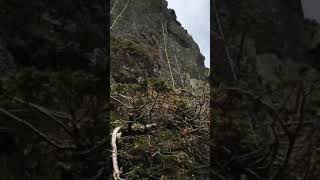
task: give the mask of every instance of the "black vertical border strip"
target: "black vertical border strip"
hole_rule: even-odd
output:
[[[110,168],[106,171],[108,172],[107,175],[106,179],[111,179],[112,168],[111,155],[110,135],[110,110],[110,64],[110,18],[110,13],[109,15],[110,9],[110,0],[106,0],[105,4],[106,20],[106,24],[105,29],[106,27],[105,36],[105,42],[106,62],[107,70],[106,75],[107,73],[106,80],[106,89],[107,103],[108,110],[106,116],[107,120],[106,129],[106,137],[108,140],[108,144],[106,147],[106,159],[108,167],[106,168]]]

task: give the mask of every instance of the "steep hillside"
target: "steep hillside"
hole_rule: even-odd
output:
[[[175,12],[167,8],[167,0],[113,0],[111,4],[111,37],[110,41],[111,59],[111,105],[112,109],[111,118],[111,125],[113,132],[113,147],[112,156],[114,177],[128,179],[208,179],[209,157],[209,113],[208,70],[204,65],[204,58],[201,54],[198,46],[187,32],[176,19]]]
[[[320,138],[316,132],[319,125],[319,90],[320,74],[317,64],[319,59],[318,44],[316,35],[319,30],[317,23],[304,19],[300,0],[291,1],[273,0],[264,1],[256,0],[245,1],[223,0],[217,0],[213,5],[215,19],[213,33],[213,45],[212,49],[214,56],[213,62],[211,87],[212,99],[212,121],[216,126],[210,130],[214,134],[211,163],[216,177],[226,177],[232,179],[286,179],[295,180],[300,178],[313,179],[318,176],[318,161],[319,157],[316,153],[319,147],[317,143]],[[221,164],[226,164],[222,168]]]
[[[150,77],[162,77],[172,84],[182,87],[190,85],[190,79],[205,80],[208,75],[208,71],[204,65],[204,57],[200,52],[199,47],[188,33],[177,20],[174,11],[167,8],[167,4],[166,0],[139,0],[135,1],[117,0],[112,0],[111,5],[112,9],[111,14],[111,56],[111,74],[113,79],[117,82],[133,82]]]

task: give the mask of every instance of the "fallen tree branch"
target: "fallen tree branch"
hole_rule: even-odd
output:
[[[118,165],[117,154],[117,147],[116,143],[117,135],[120,130],[122,127],[123,126],[119,126],[117,127],[113,130],[111,142],[112,150],[112,157],[113,171],[113,175],[115,180],[117,180],[121,179],[120,176],[121,172]]]
[[[119,168],[117,157],[118,155],[117,150],[117,146],[116,141],[118,136],[118,139],[121,135],[121,133],[119,132],[122,128],[122,126],[117,126],[113,131],[111,139],[112,153],[112,157],[113,171],[113,175],[115,180],[122,180],[122,178],[120,178],[121,172]],[[157,126],[157,124],[155,123],[151,124],[148,124],[144,126],[143,131],[150,129],[151,129]],[[137,126],[136,126],[132,128],[133,131],[137,131],[141,130],[141,127]]]
[[[44,133],[39,130],[30,123],[16,116],[8,111],[4,109],[0,108],[0,112],[14,120],[22,124],[30,129],[36,134],[51,145],[57,148],[58,149],[69,150],[73,150],[77,148],[74,146],[66,146],[58,144],[50,138]]]

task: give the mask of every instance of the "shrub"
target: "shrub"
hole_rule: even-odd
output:
[[[137,55],[145,57],[147,57],[147,53],[142,45],[127,38],[117,37],[111,37],[111,53],[113,53],[117,54],[120,50],[125,51],[131,53],[129,54]]]

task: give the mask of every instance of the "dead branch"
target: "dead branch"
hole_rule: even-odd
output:
[[[169,56],[167,50],[167,41],[166,43],[167,39],[166,41],[167,37],[167,32],[165,30],[163,19],[164,19],[162,15],[162,30],[164,45],[164,49],[168,65],[171,78],[173,89],[175,89],[175,85],[174,81],[171,67],[170,62]]]
[[[130,107],[118,99],[113,96],[110,95],[110,98],[115,101],[119,103],[125,107],[129,109],[132,109],[132,107]]]
[[[13,100],[25,105],[26,105],[40,112],[56,122],[61,128],[62,126],[62,129],[70,135],[73,136],[73,133],[69,129],[63,122],[56,118],[51,114],[54,113],[50,110],[44,107],[28,102],[24,101],[21,99],[15,97],[14,99],[13,97]]]
[[[127,0],[127,2],[123,9],[122,10],[117,17],[113,23],[110,28],[110,32],[111,31],[113,27],[114,27],[116,23],[122,15],[123,13],[126,9],[130,1],[131,0]]]
[[[67,150],[73,150],[77,148],[74,146],[65,146],[57,143],[47,136],[49,135],[47,135],[39,130],[30,123],[18,117],[4,109],[0,108],[0,112],[14,120],[22,124],[30,129],[36,134],[51,145],[58,149]]]
[[[112,15],[112,13],[116,6],[119,0],[116,0],[113,5],[113,6],[110,11],[110,15]]]
[[[122,134],[118,132],[122,129],[122,126],[117,126],[113,131],[111,139],[112,153],[112,157],[113,171],[113,175],[115,180],[121,180],[120,176],[122,172],[120,171],[117,158],[118,155],[117,150],[117,146],[116,141],[118,136],[119,138],[121,135]],[[155,124],[149,124],[145,126],[144,127],[143,131],[153,128],[157,126],[157,124],[153,123]],[[134,131],[138,131],[141,130],[141,127],[138,127],[134,128],[133,126],[132,130]]]
[[[226,42],[224,32],[222,28],[222,26],[220,22],[220,20],[216,6],[215,1],[213,1],[213,6],[214,10],[213,10],[215,14],[216,20],[219,30],[221,34],[222,41],[224,42],[224,47],[226,54],[228,60],[230,65],[231,70],[234,80],[237,80],[237,76],[234,69],[234,63],[231,57],[228,47],[226,46]]]
[[[121,172],[118,165],[117,154],[117,147],[116,143],[117,135],[120,130],[122,127],[123,126],[119,126],[117,127],[113,130],[111,142],[112,150],[112,157],[113,171],[113,175],[115,180],[118,180],[122,178],[120,178]]]
[[[178,65],[178,62],[176,53],[175,48],[171,40],[169,38],[169,42],[171,46],[171,47],[173,50],[175,62],[179,77],[183,88],[185,88],[184,81],[182,80],[181,71],[181,70]]]

